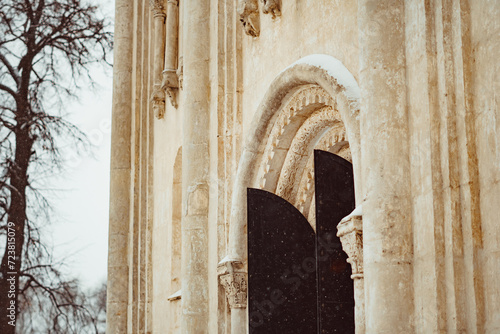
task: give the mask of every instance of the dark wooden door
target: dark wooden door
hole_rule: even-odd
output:
[[[318,333],[324,334],[331,333],[354,333],[354,295],[353,282],[351,278],[351,266],[346,262],[347,256],[337,235],[337,225],[342,219],[353,211],[355,206],[354,197],[354,188],[352,164],[343,158],[328,152],[317,150],[314,153],[315,179],[316,225],[318,285],[318,308],[319,328]]]
[[[248,266],[249,328],[251,334],[266,333],[295,333],[299,334],[318,333],[354,333],[354,298],[353,283],[350,277],[351,269],[336,233],[336,227],[340,220],[354,209],[354,192],[352,166],[349,162],[329,152],[314,151],[315,166],[316,234],[304,216],[292,205],[285,200],[271,193],[256,189],[248,189]]]
[[[271,193],[255,189],[248,189],[248,274],[249,316],[250,333],[254,334],[261,333],[265,334],[284,333],[317,333],[317,308],[316,277],[315,234],[305,217],[292,205],[283,199]]]

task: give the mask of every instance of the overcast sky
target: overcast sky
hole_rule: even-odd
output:
[[[70,120],[86,133],[94,147],[91,155],[87,154],[80,156],[70,156],[66,172],[53,178],[52,188],[57,190],[50,197],[55,210],[49,232],[53,237],[54,252],[57,259],[64,259],[67,264],[65,271],[69,274],[80,279],[84,287],[92,287],[106,279],[107,271],[108,224],[109,210],[109,182],[111,130],[112,69],[103,70],[101,66],[96,66],[91,72],[93,79],[99,84],[96,90],[84,89],[79,93],[79,102],[73,102],[68,105]],[[114,0],[103,0],[96,2],[104,6],[103,11],[107,17],[113,20],[114,10]]]
[[[53,185],[57,190],[54,194],[53,205],[54,209],[52,229],[56,258],[64,258],[68,265],[67,271],[80,279],[88,287],[105,280],[106,276],[107,259],[109,195],[110,130],[111,118],[111,78],[101,72],[94,74],[101,87],[98,92],[83,91],[81,95],[81,102],[71,103],[70,108],[72,113],[71,120],[85,132],[93,146],[92,155],[87,154],[70,156],[65,173],[55,178]]]

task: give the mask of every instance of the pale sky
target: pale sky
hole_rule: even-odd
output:
[[[90,141],[94,146],[92,152],[93,156],[86,154],[79,156],[71,156],[67,164],[67,171],[54,180],[53,187],[57,189],[51,200],[55,211],[53,215],[52,231],[56,257],[67,257],[68,271],[81,279],[85,286],[91,286],[106,279],[108,234],[109,188],[111,104],[111,78],[102,73],[94,73],[95,79],[99,82],[101,87],[98,92],[83,91],[81,95],[81,101],[73,103],[70,107],[72,112],[71,121],[86,133]]]
[[[104,281],[107,274],[108,224],[109,212],[109,182],[111,129],[112,69],[104,71],[101,66],[96,66],[92,71],[92,76],[99,86],[98,90],[84,89],[79,94],[79,102],[73,102],[68,105],[68,110],[71,114],[70,120],[86,133],[94,147],[92,151],[93,155],[71,156],[67,165],[67,170],[64,174],[57,176],[51,184],[53,188],[58,190],[52,194],[50,200],[55,210],[50,228],[53,236],[54,254],[57,259],[65,258],[67,264],[65,271],[71,275],[80,279],[86,289]],[[103,11],[109,19],[113,19],[114,11],[114,0],[109,0],[93,1],[103,6]]]

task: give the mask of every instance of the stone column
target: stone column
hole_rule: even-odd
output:
[[[127,333],[128,284],[129,280],[128,253],[131,195],[131,136],[132,114],[132,80],[133,24],[134,2],[127,0],[116,0],[116,9],[115,16],[116,20],[114,40],[113,96],[110,188],[109,246],[108,259],[107,315],[107,324],[106,333],[114,334]]]
[[[154,70],[153,77],[154,83],[152,96],[153,108],[155,115],[160,119],[164,117],[165,105],[165,93],[162,87],[161,81],[163,62],[165,55],[165,49],[164,45],[165,35],[165,12],[163,4],[163,0],[150,0],[150,6],[153,13],[154,27],[154,35],[153,66]]]
[[[167,32],[166,41],[165,60],[164,65],[162,85],[165,90],[173,107],[177,107],[176,94],[179,87],[179,79],[177,73],[178,43],[178,0],[168,0],[167,5]]]
[[[209,49],[210,45],[209,10],[210,1],[202,0],[184,1],[184,46],[185,50],[184,59],[184,87],[186,92],[183,111],[183,172],[182,176],[183,198],[182,237],[182,310],[181,329],[182,333],[208,333],[208,219],[209,195],[209,126],[210,122],[209,105],[210,88],[209,75]]]
[[[383,1],[375,0],[360,0],[358,4],[358,15],[360,44],[361,132],[361,155],[363,168],[363,224],[366,326],[366,333],[413,333],[413,276],[412,263],[413,257],[410,180],[410,168],[408,148],[408,121],[406,95],[404,0]]]
[[[363,228],[362,224],[361,207],[358,208],[351,214],[343,219],[337,226],[338,231],[337,235],[341,241],[343,250],[345,251],[348,256],[347,262],[351,264],[352,272],[351,278],[354,280],[355,317],[355,334],[365,334],[364,289],[363,251]]]
[[[231,310],[231,334],[243,334],[247,332],[246,314],[247,310],[247,289],[248,283],[246,270],[242,262],[236,259],[230,259],[227,257],[219,263],[217,268],[220,284],[224,287],[229,306]]]

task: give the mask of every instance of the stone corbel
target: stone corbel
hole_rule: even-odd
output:
[[[169,99],[173,107],[176,108],[178,107],[177,102],[177,91],[179,87],[179,80],[177,74],[177,70],[171,69],[164,69],[163,74],[162,85],[161,85]]]
[[[280,0],[261,0],[263,4],[262,10],[264,14],[271,14],[273,19],[277,18],[276,17],[281,15],[280,4]]]
[[[238,308],[247,308],[247,274],[244,270],[244,267],[242,262],[236,260],[232,260],[226,257],[219,263],[217,268],[220,284],[224,287],[229,305],[231,309]]]
[[[260,20],[257,0],[238,0],[238,4],[237,11],[244,28],[246,34],[253,37],[258,37],[260,32]]]
[[[153,91],[151,99],[153,107],[153,111],[157,118],[160,119],[164,118],[165,110],[165,94],[160,84],[154,84],[153,87]]]
[[[337,227],[338,232],[337,235],[341,241],[343,250],[345,251],[348,256],[347,262],[351,264],[352,272],[351,279],[362,279],[364,271],[363,268],[363,237],[362,214],[362,209],[360,205],[349,215],[341,220]]]

